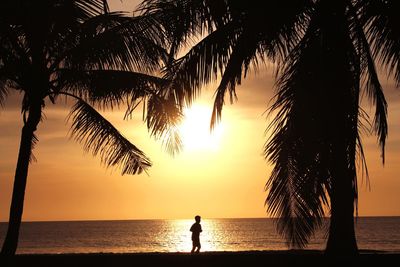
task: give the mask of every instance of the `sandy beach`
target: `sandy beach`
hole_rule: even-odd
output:
[[[327,266],[395,266],[400,261],[400,254],[377,251],[361,251],[359,256],[352,258],[334,258],[325,256],[322,251],[303,250],[301,251],[292,250],[290,251],[259,251],[237,252],[204,252],[199,254],[181,253],[127,253],[115,254],[111,253],[101,254],[94,253],[84,254],[25,254],[17,255],[9,259],[1,258],[2,263],[1,266],[56,266],[60,267],[67,266],[94,266],[98,267],[107,266],[172,266],[176,267],[183,266],[193,267],[204,266],[247,266]]]

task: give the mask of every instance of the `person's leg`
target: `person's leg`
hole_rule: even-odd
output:
[[[199,253],[201,248],[201,244],[199,243],[198,242],[197,247],[196,253]]]
[[[192,248],[191,253],[194,253],[197,246],[197,244],[196,240],[192,239]]]

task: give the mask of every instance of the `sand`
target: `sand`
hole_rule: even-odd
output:
[[[359,256],[352,258],[338,258],[328,257],[321,251],[304,250],[296,251],[259,251],[237,252],[203,252],[199,254],[181,253],[111,253],[99,254],[95,253],[83,254],[29,254],[17,255],[9,259],[1,258],[1,266],[30,266],[39,266],[43,267],[50,266],[54,266],[61,267],[66,266],[70,267],[89,266],[103,267],[136,266],[147,266],[151,267],[159,266],[166,267],[170,266],[178,267],[182,266],[189,267],[209,266],[222,267],[226,266],[233,267],[238,266],[242,267],[261,266],[266,266],[270,267],[277,266],[337,266],[341,267],[368,266],[399,266],[400,260],[400,254],[375,251],[361,251]]]

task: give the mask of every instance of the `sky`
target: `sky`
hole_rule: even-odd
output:
[[[265,114],[274,93],[274,79],[271,66],[249,76],[237,89],[239,101],[224,107],[222,121],[211,137],[208,129],[215,84],[204,89],[201,96],[186,113],[187,119],[182,122],[181,129],[185,145],[184,151],[174,156],[167,153],[160,142],[150,137],[139,110],[131,121],[123,121],[124,109],[109,111],[103,113],[129,140],[143,150],[153,163],[147,174],[121,176],[118,170],[105,168],[100,163],[100,159],[83,152],[82,146],[69,138],[69,124],[66,120],[70,106],[64,103],[56,105],[48,104],[45,109],[45,118],[38,128],[37,134],[39,142],[33,151],[37,161],[30,165],[25,201],[23,221],[79,220],[173,219],[187,219],[199,214],[204,218],[225,218],[268,217],[264,203],[267,193],[263,190],[273,167],[263,158],[262,149],[269,134],[264,131],[272,118]],[[400,167],[400,89],[396,88],[392,80],[382,76],[382,83],[389,106],[389,134],[386,151],[386,161],[383,167],[375,136],[364,136],[364,146],[370,175],[369,185],[364,178],[359,180],[359,203],[358,212],[360,216],[400,216],[400,180],[398,176]],[[22,121],[20,113],[20,96],[12,95],[0,112],[0,221],[7,221],[8,217]],[[110,0],[111,10],[132,10],[136,1]],[[365,111],[371,111],[365,100]]]

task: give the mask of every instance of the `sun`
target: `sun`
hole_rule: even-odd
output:
[[[222,123],[219,123],[211,132],[210,130],[211,108],[199,104],[195,104],[190,107],[184,110],[184,119],[179,128],[181,136],[185,151],[191,151],[210,150],[214,151],[219,149],[222,138],[224,127]]]

